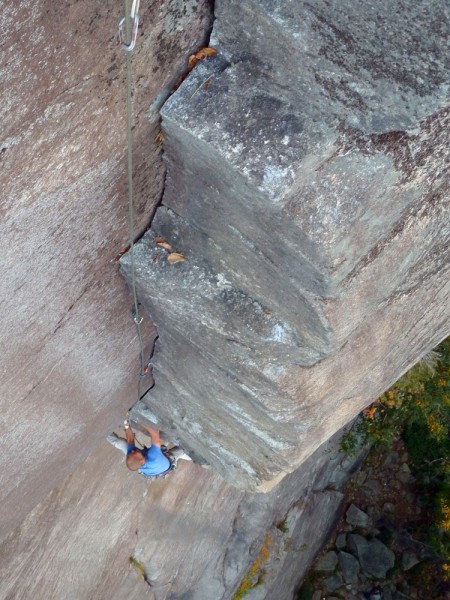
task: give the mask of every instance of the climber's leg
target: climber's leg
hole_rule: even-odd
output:
[[[126,440],[121,438],[114,433],[111,433],[113,434],[107,436],[107,441],[115,447],[120,450],[126,455],[127,455],[128,451],[128,444]]]
[[[174,458],[176,462],[180,459],[191,461],[193,460],[185,453],[183,449],[177,446],[175,446],[169,450],[169,452]]]

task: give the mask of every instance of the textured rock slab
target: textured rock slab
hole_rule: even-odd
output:
[[[358,560],[352,555],[346,552],[340,551],[338,554],[339,565],[343,575],[345,583],[348,584],[357,583],[360,570],[360,566]]]
[[[368,540],[357,534],[349,534],[347,537],[347,543],[349,548],[357,557],[360,563],[362,570],[369,574],[379,578],[385,578],[387,571],[394,567],[395,559],[395,555],[391,550],[380,541],[376,539]]]
[[[402,570],[407,571],[414,567],[416,565],[420,562],[420,558],[413,552],[409,551],[405,551],[402,553],[401,560],[401,566]]]
[[[113,600],[126,597],[132,599],[171,600],[179,598],[226,600],[230,598],[257,555],[268,530],[277,530],[281,538],[279,560],[273,561],[266,578],[264,599],[290,600],[295,586],[320,548],[341,504],[342,494],[337,491],[331,492],[320,487],[329,477],[345,479],[345,472],[335,448],[323,448],[298,471],[285,478],[281,484],[269,494],[246,494],[231,486],[212,470],[182,460],[172,478],[151,483],[126,469],[122,454],[105,442],[71,475],[27,516],[22,525],[15,529],[0,546],[0,598],[48,598],[76,600],[88,598]],[[130,563],[131,556],[144,567],[148,583],[144,582],[140,573]],[[288,528],[284,534],[276,527],[284,519]]]
[[[329,577],[325,579],[324,583],[326,588],[328,592],[334,592],[336,591],[344,585],[343,577],[339,574],[335,574],[337,575],[332,575]]]
[[[365,512],[361,510],[352,503],[346,513],[346,522],[351,525],[358,527],[365,528],[369,526],[370,522],[370,518]]]
[[[61,2],[19,0],[2,5],[1,126],[1,288],[2,320],[0,325],[2,418],[6,424],[2,438],[0,537],[21,521],[25,514],[82,461],[134,401],[139,364],[139,347],[130,313],[131,299],[113,259],[128,245],[126,158],[125,56],[119,47],[116,32],[123,5],[109,0],[98,3],[84,0]],[[209,4],[201,0],[187,0],[181,10],[176,0],[163,3],[153,2],[142,4],[139,40],[133,56],[135,82],[134,141],[136,232],[144,230],[156,203],[160,199],[164,176],[160,147],[154,142],[159,118],[154,109],[182,67],[189,52],[202,42],[209,25]],[[147,322],[142,327],[149,354],[155,329]]]
[[[330,551],[325,554],[317,563],[314,569],[321,572],[330,572],[334,571],[338,563],[338,558],[336,552]]]
[[[337,536],[336,541],[336,547],[338,550],[342,550],[347,547],[346,546],[347,542],[346,541],[346,535],[345,533],[341,533]]]
[[[267,487],[298,465],[449,332],[450,246],[447,166],[449,161],[447,90],[448,7],[444,1],[419,2],[413,11],[399,0],[391,22],[392,4],[363,2],[344,12],[324,2],[217,2],[212,42],[219,54],[199,64],[162,109],[168,171],[163,202],[138,251],[140,300],[154,317],[160,337],[154,356],[155,388],[143,400],[165,429],[171,429],[191,449],[236,484],[246,488]],[[169,270],[163,252],[153,241],[160,234],[189,259]],[[417,40],[417,71],[411,72],[410,42]],[[122,268],[129,278],[129,257],[122,258]]]

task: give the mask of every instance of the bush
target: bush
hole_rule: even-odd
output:
[[[394,440],[401,436],[405,443],[410,459],[410,465],[418,481],[422,502],[427,506],[433,522],[428,531],[428,541],[440,555],[446,557],[450,555],[450,439],[449,435],[450,413],[450,338],[446,338],[439,346],[416,365],[362,413],[351,430],[344,435],[341,444],[341,450],[351,454],[361,443],[391,445]],[[450,572],[450,565],[443,563],[444,571]]]

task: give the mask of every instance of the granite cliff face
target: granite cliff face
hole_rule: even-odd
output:
[[[183,461],[172,478],[151,482],[125,469],[122,454],[104,442],[27,516],[21,525],[11,532],[0,547],[0,598],[11,600],[26,598],[61,600],[118,600],[125,597],[134,600],[230,600],[259,551],[268,534],[271,538],[265,583],[256,587],[248,597],[261,600],[290,600],[295,586],[304,574],[332,528],[343,500],[342,488],[348,474],[357,464],[336,452],[336,439],[320,449],[298,470],[285,478],[275,490],[266,494],[252,494],[237,490],[211,469]]]
[[[156,385],[143,399],[150,418],[175,435],[196,456],[212,465],[233,483],[247,489],[267,489],[298,465],[449,332],[448,88],[449,24],[448,6],[441,1],[416,3],[413,10],[408,3],[368,2],[338,4],[257,0],[246,2],[217,2],[211,44],[219,53],[198,66],[162,109],[168,171],[162,205],[136,250],[139,296],[157,326],[159,336],[153,361]],[[156,237],[161,236],[188,260],[172,265]],[[120,261],[125,275],[129,278],[129,256]]]
[[[448,7],[443,1],[355,3],[244,1],[216,2],[212,44],[219,54],[200,63],[163,108],[167,174],[163,203],[136,251],[139,297],[157,326],[159,338],[154,357],[155,386],[135,408],[135,415],[159,424],[172,438],[180,440],[199,462],[210,463],[219,472],[184,463],[173,480],[150,486],[125,470],[121,455],[99,440],[114,427],[135,397],[139,349],[131,316],[131,300],[114,260],[127,244],[124,60],[114,32],[123,7],[115,3],[22,1],[6,4],[1,14],[4,43],[1,162],[2,166],[2,421],[0,592],[1,597],[92,598],[229,599],[257,554],[268,529],[275,535],[274,560],[284,567],[254,593],[269,600],[282,588],[286,600],[321,543],[342,501],[340,487],[349,467],[322,444],[448,332],[448,87]],[[134,152],[137,232],[144,232],[161,197],[165,173],[155,135],[159,129],[159,109],[186,64],[187,55],[206,42],[211,22],[210,3],[199,0],[142,3],[139,41],[134,55],[135,99]],[[171,266],[154,237],[163,236],[188,260]],[[128,567],[132,554],[145,566],[147,583]],[[144,332],[149,355],[156,330],[147,320]],[[290,525],[287,538],[277,526],[283,519]],[[121,269],[129,276],[129,256],[123,256]]]
[[[121,2],[21,0],[3,3],[1,13],[2,46],[1,85],[1,222],[2,318],[0,328],[2,421],[0,482],[1,498],[0,538],[23,519],[27,512],[69,473],[73,471],[113,427],[136,398],[139,348],[131,315],[132,302],[114,259],[128,244],[126,160],[125,57],[117,40],[117,23],[124,10]],[[139,42],[134,54],[135,102],[134,160],[137,233],[144,230],[161,195],[164,177],[160,146],[153,140],[159,129],[158,107],[180,72],[185,69],[188,54],[203,44],[211,23],[210,3],[202,0],[142,2]],[[155,330],[149,320],[143,325],[148,354],[151,350]]]

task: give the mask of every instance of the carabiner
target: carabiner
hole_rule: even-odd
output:
[[[131,24],[131,39],[129,44],[126,43],[126,39],[125,24],[126,19],[124,17],[120,20],[118,25],[119,33],[119,39],[121,43],[122,47],[125,51],[132,51],[135,46],[137,38],[139,22],[139,17],[138,15],[140,0],[133,0],[132,6],[130,14]]]

